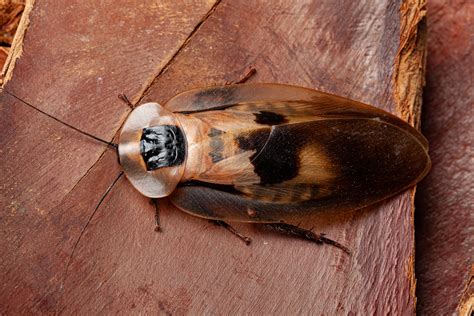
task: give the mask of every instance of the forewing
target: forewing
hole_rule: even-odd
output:
[[[361,103],[309,89],[275,84],[244,84],[193,90],[179,95],[165,104],[171,111],[191,114],[202,119],[214,117],[218,109],[232,116],[246,115],[245,126],[255,124],[252,128],[245,128],[229,131],[225,128],[227,120],[217,120],[220,130],[232,134],[232,139],[238,147],[232,157],[224,157],[200,178],[201,182],[187,183],[176,189],[171,198],[176,206],[198,216],[239,221],[257,221],[276,222],[313,212],[337,209],[358,209],[384,199],[409,187],[421,179],[429,171],[428,143],[422,135],[408,124],[389,113]],[[214,158],[219,151],[212,148],[211,153]],[[223,177],[215,176],[222,171],[228,172]],[[237,168],[228,168],[230,163]]]
[[[264,101],[269,102],[287,100],[296,100],[311,101],[315,93],[318,94],[315,90],[294,86],[279,84],[238,84],[234,85],[229,85],[203,88],[190,90],[177,95],[166,102],[165,107],[171,111],[176,112],[192,113],[206,111],[224,109],[237,104],[243,103]]]
[[[428,143],[425,137],[410,125],[397,117],[389,113],[374,107],[358,102],[340,97],[314,91],[313,98],[311,101],[299,100],[292,100],[269,102],[250,102],[238,104],[227,108],[227,110],[257,113],[272,113],[286,117],[290,121],[320,119],[324,118],[327,119],[358,118],[377,119],[392,124],[405,131],[417,139],[424,148],[428,151]]]
[[[296,216],[300,216],[306,214],[310,214],[313,210],[303,204],[279,204],[277,205],[263,201],[250,199],[229,187],[220,185],[209,186],[205,184],[185,185],[177,188],[169,198],[172,203],[177,207],[182,210],[196,216],[211,219],[242,222],[265,222],[269,223],[292,219]]]
[[[356,101],[307,88],[281,84],[263,84],[243,84],[212,87],[190,90],[177,95],[166,103],[165,107],[174,112],[193,113],[225,109],[235,111],[250,112],[254,113],[262,118],[262,114],[274,113],[287,117],[291,117],[295,120],[319,117],[356,117],[377,118],[404,129],[414,137],[428,150],[428,143],[425,138],[407,123],[384,111]]]
[[[180,186],[170,198],[177,207],[199,216],[226,220],[260,222],[275,222],[292,219],[311,213],[320,211],[358,209],[389,197],[413,185],[427,173],[430,163],[427,153],[423,146],[405,130],[386,122],[377,119],[359,118],[337,118],[291,124],[286,124],[273,127],[268,142],[251,160],[254,171],[260,180],[258,184],[247,185],[236,182],[233,186],[202,183]]]

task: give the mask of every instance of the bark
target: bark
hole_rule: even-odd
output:
[[[123,91],[135,103],[149,101],[163,102],[177,93],[190,88],[220,84],[237,79],[252,64],[258,72],[250,81],[287,83],[314,88],[365,102],[399,115],[413,123],[418,120],[423,79],[425,34],[423,1],[243,1],[150,2],[139,4],[109,0],[91,5],[72,0],[67,2],[37,1],[24,21],[18,52],[8,65],[5,88],[1,95],[1,202],[2,216],[0,305],[2,312],[126,313],[133,312],[189,313],[318,314],[379,313],[406,314],[415,312],[413,189],[367,209],[346,213],[317,214],[301,225],[323,233],[351,248],[352,256],[327,246],[323,247],[266,231],[256,226],[240,224],[234,226],[254,239],[251,246],[246,246],[222,228],[178,211],[164,200],[160,201],[162,233],[154,232],[154,206],[136,191],[121,174],[115,152],[30,108],[30,104],[82,130],[108,140],[115,136],[130,109],[116,98]]]
[[[447,1],[435,0],[428,3],[428,24],[429,28],[428,45],[427,84],[424,99],[423,131],[430,142],[430,153],[433,165],[432,170],[425,180],[420,184],[417,199],[416,237],[417,241],[416,253],[417,295],[419,299],[418,310],[422,315],[451,315],[458,312],[462,315],[472,314],[474,304],[472,283],[474,256],[474,240],[472,229],[474,224],[473,209],[473,149],[474,130],[472,126],[474,95],[472,84],[473,69],[472,62],[472,15],[474,4],[470,1]]]

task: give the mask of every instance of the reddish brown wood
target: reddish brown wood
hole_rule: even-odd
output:
[[[463,304],[465,315],[469,315],[469,306],[473,311],[472,283],[472,267],[474,260],[474,241],[472,230],[474,224],[472,187],[473,183],[473,147],[474,131],[472,126],[474,97],[472,86],[473,69],[472,64],[472,14],[474,7],[472,1],[447,1],[436,0],[429,2],[428,11],[429,36],[428,41],[427,85],[424,97],[424,113],[422,127],[430,142],[430,152],[433,163],[432,171],[421,185],[417,194],[416,259],[418,310],[422,315],[450,315],[456,313],[457,308]]]
[[[4,88],[22,99],[75,126],[104,138],[112,139],[130,109],[116,97],[123,92],[135,97],[172,57],[200,21],[212,7],[213,2],[199,2],[176,5],[175,1],[134,3],[127,1],[103,1],[92,6],[81,1],[38,1],[25,21],[29,23],[22,46],[21,55],[14,65],[14,75]],[[68,259],[99,198],[118,172],[117,158],[100,144],[62,126],[2,92],[0,123],[2,157],[0,167],[2,177],[0,199],[2,222],[0,249],[1,259],[0,311],[19,312],[61,311],[65,308],[99,311],[98,305],[84,304],[84,298],[93,292],[85,287],[83,294],[76,298],[73,305],[66,305],[73,298],[64,294],[70,277],[62,287]],[[136,196],[128,211],[139,210],[137,219],[148,220],[146,209],[151,210],[146,200]],[[110,213],[122,217],[126,204]],[[122,179],[131,193],[123,196],[130,199],[136,192]],[[78,268],[73,265],[67,274],[77,275]],[[130,225],[136,229],[147,231],[145,226]],[[127,237],[129,232],[125,229],[120,235]],[[82,241],[74,253],[80,253]],[[102,207],[94,220],[101,217]],[[112,224],[104,222],[109,227],[105,231],[110,231]],[[112,155],[105,160],[104,152]],[[84,262],[95,262],[95,257]],[[151,231],[154,223],[148,221]]]
[[[103,194],[118,175],[120,169],[112,151],[35,112],[4,92],[1,96],[2,162],[0,166],[2,177],[1,195],[2,217],[0,307],[5,312],[40,312],[93,313],[105,312],[228,313],[333,314],[412,313],[415,308],[413,265],[413,192],[407,192],[369,209],[356,212],[319,214],[304,224],[348,246],[354,254],[349,256],[331,247],[320,247],[248,225],[235,225],[254,240],[249,248],[220,227],[182,213],[161,200],[163,233],[154,232],[154,206],[136,192],[124,177],[120,179],[98,209],[94,211]],[[112,139],[130,109],[116,98],[123,91],[134,100],[162,102],[185,89],[237,80],[250,64],[259,72],[249,81],[291,83],[319,89],[369,103],[397,114],[416,115],[421,77],[414,69],[422,69],[423,34],[416,33],[424,8],[416,1],[407,1],[404,6],[398,1],[331,1],[265,2],[223,1],[184,5],[171,1],[160,5],[101,2],[93,9],[79,1],[61,5],[55,1],[38,1],[33,8],[22,51],[6,89],[26,101],[78,127],[107,139]],[[414,80],[400,92],[400,74]]]

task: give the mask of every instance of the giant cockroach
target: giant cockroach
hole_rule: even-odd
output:
[[[177,95],[164,104],[146,103],[134,108],[123,125],[118,144],[119,161],[127,178],[140,193],[151,198],[168,197],[173,205],[190,214],[216,221],[245,240],[250,240],[233,230],[225,221],[260,223],[272,224],[275,229],[315,241],[332,244],[347,251],[345,247],[321,235],[287,224],[307,215],[326,210],[350,210],[363,208],[394,195],[414,185],[426,175],[430,167],[427,141],[416,129],[397,117],[374,107],[344,98],[305,88],[278,84],[237,84],[191,90]]]
[[[193,215],[214,220],[259,223],[284,223],[319,211],[359,209],[387,198],[415,184],[425,176],[430,167],[427,141],[419,132],[402,120],[384,111],[359,102],[301,87],[277,84],[241,84],[192,90],[177,95],[162,106],[156,103],[142,104],[132,111],[122,129],[118,146],[120,162],[127,177],[135,188],[144,195],[153,198],[169,197],[170,202],[180,209]],[[295,231],[295,227],[279,225],[280,229]]]

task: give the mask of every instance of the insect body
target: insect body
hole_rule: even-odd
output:
[[[135,188],[147,197],[158,198],[168,196],[171,202],[180,209],[197,216],[211,219],[244,222],[281,223],[318,211],[359,209],[391,196],[413,185],[426,175],[430,167],[427,140],[406,122],[382,110],[351,100],[300,87],[275,84],[242,84],[193,90],[177,95],[162,106],[156,103],[146,103],[133,110],[123,127],[118,148],[120,160],[126,175]]]

